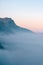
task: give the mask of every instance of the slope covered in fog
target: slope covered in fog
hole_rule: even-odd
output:
[[[10,18],[0,18],[0,32],[12,33],[17,32],[23,32],[21,31],[28,32],[33,32],[27,29],[23,28],[22,28],[16,25],[14,21]]]
[[[0,39],[2,50],[0,47],[0,65],[43,65],[43,34],[39,34],[27,33],[23,32],[25,33],[21,32],[19,33],[18,33],[10,35],[0,35]]]
[[[5,19],[0,18],[0,33],[4,32],[2,33],[4,34],[0,34],[0,65],[43,65],[43,34],[30,33],[28,32],[32,32],[31,31],[20,27],[16,25],[12,19],[10,18],[3,18]],[[10,34],[11,33],[16,33],[14,34]],[[8,35],[5,33],[9,33]],[[18,32],[19,32],[19,33],[18,34]]]

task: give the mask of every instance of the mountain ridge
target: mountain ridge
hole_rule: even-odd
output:
[[[0,18],[0,32],[9,33],[15,32],[15,31],[20,32],[24,31],[22,32],[28,32],[26,31],[31,32],[32,32],[32,31],[25,28],[23,28],[17,25],[16,24],[13,20],[13,19],[7,17],[5,18]]]

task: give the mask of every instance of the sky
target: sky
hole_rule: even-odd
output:
[[[0,17],[3,17],[1,18],[6,17],[10,17],[14,20],[16,24],[20,26],[31,30],[35,32],[43,32],[43,0],[0,0]]]

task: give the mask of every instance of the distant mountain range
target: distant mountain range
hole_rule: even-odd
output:
[[[21,32],[32,32],[32,31],[21,27],[15,24],[15,22],[10,18],[0,18],[0,33],[8,33]]]

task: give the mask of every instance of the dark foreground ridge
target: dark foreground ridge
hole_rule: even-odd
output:
[[[0,41],[0,49],[4,49],[4,47]]]
[[[32,32],[32,31],[21,27],[17,26],[14,21],[10,18],[0,18],[0,33],[8,33],[21,32]]]

